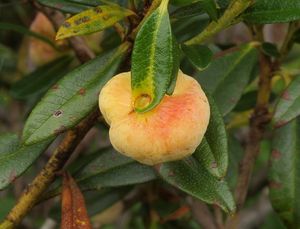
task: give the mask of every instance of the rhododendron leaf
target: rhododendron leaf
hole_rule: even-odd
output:
[[[300,115],[300,78],[298,75],[291,83],[288,87],[282,94],[280,98],[276,108],[274,117],[275,125],[277,126],[281,126],[285,124]]]
[[[126,42],[120,47],[101,55],[68,73],[50,89],[32,111],[25,124],[23,132],[23,139],[26,144],[31,144],[59,134],[74,126],[96,107],[99,92],[105,83],[114,75],[126,52],[129,46]]]
[[[293,21],[300,19],[300,0],[290,0],[286,1],[280,0],[256,0],[252,7],[241,16],[246,21],[250,23],[263,23],[267,24],[274,23],[281,23]]]
[[[181,47],[186,56],[193,65],[200,71],[204,70],[210,63],[212,59],[213,54],[211,50],[206,46],[202,45],[186,45],[182,44]]]
[[[42,66],[38,68],[34,71],[15,83],[12,87],[11,92],[14,97],[20,99],[25,100],[34,96],[41,95],[47,91],[51,86],[70,70],[68,67],[73,59],[73,57],[68,56],[64,56]]]
[[[0,136],[0,190],[5,188],[11,183],[18,177],[24,173],[47,147],[50,144],[51,140],[44,141],[39,143],[28,146],[23,145],[19,143],[18,135],[13,134],[4,134]]]
[[[207,169],[192,156],[180,161],[164,163],[157,167],[158,172],[163,179],[172,185],[193,196],[207,203],[211,204],[215,204],[219,206],[226,212],[233,213],[235,210],[235,204],[231,193],[226,182],[217,178],[207,171]]]
[[[275,134],[272,140],[271,167],[269,173],[269,187],[270,193],[269,193],[271,202],[275,210],[286,224],[288,228],[300,228],[300,153],[300,119],[298,118],[280,128],[275,130]]]
[[[176,58],[177,53],[174,47],[174,38],[172,34],[168,12],[167,10],[168,2],[164,0],[160,6],[146,19],[139,31],[136,38],[133,50],[132,59],[132,77],[131,81],[132,91],[132,97],[135,102],[135,109],[139,112],[145,112],[150,110],[157,106],[166,93],[169,87],[175,73],[174,70],[174,66],[178,65],[178,58]],[[141,103],[137,102],[144,96],[149,97],[149,102],[142,106],[136,105]]]
[[[227,171],[228,163],[228,147],[226,131],[222,115],[220,113],[215,103],[212,98],[208,97],[209,98],[210,110],[211,114],[209,124],[204,138],[201,143],[197,148],[195,154],[194,152],[194,157],[198,159],[199,161],[210,173],[219,178],[225,177]]]
[[[49,7],[62,11],[62,12],[74,14],[82,12],[82,11],[90,9],[91,7],[87,5],[81,4],[76,3],[68,0],[38,0],[38,2],[45,6]]]
[[[104,188],[126,186],[136,184],[144,183],[153,180],[157,178],[156,174],[152,167],[140,163],[115,151],[112,147],[102,149],[92,154],[86,155],[82,158],[80,162],[77,161],[69,166],[68,170],[72,172],[76,181],[80,187],[82,191],[87,190],[101,190]],[[53,188],[44,195],[42,199],[48,199],[57,195],[60,193],[59,184],[58,182]],[[80,163],[87,159],[87,161],[82,164]]]
[[[65,21],[59,29],[57,33],[56,39],[61,39],[73,36],[79,35],[83,35],[92,33],[100,31],[104,29],[113,26],[117,22],[121,20],[126,17],[134,14],[134,12],[123,8],[115,4],[111,4],[109,5],[104,5],[98,6],[92,9],[89,9],[73,16]]]
[[[201,86],[212,95],[220,111],[223,116],[229,113],[235,106],[238,102],[242,95],[244,91],[244,89],[247,85],[251,76],[252,70],[257,62],[257,51],[254,43],[249,43],[241,46],[236,50],[212,61],[208,67],[196,75],[196,79],[200,82]]]
[[[155,173],[152,167],[141,164],[132,159],[122,155],[111,148],[107,148],[109,149],[104,150],[92,161],[85,166],[78,172],[76,174],[75,179],[79,182],[80,186],[86,189],[100,189],[104,187],[111,187],[128,185],[132,184],[143,183],[155,179],[156,177]]]

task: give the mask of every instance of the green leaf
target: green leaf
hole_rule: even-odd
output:
[[[222,178],[226,175],[228,164],[228,150],[226,130],[222,116],[212,98],[209,98],[210,110],[211,113],[210,120],[205,136],[201,143],[197,148],[195,154],[194,152],[194,157],[212,174],[218,178]]]
[[[62,11],[62,12],[74,14],[79,13],[85,10],[87,10],[91,8],[91,6],[82,4],[79,4],[71,1],[65,0],[38,0],[38,2],[48,7],[49,7]]]
[[[81,169],[79,173],[75,177],[79,184],[83,189],[100,189],[104,187],[110,187],[121,186],[139,183],[143,183],[157,178],[153,170],[150,166],[143,165],[133,160],[118,153],[114,149],[110,148],[100,153],[98,157]]]
[[[250,23],[266,24],[273,23],[281,23],[293,21],[300,19],[300,0],[289,0],[285,1],[281,0],[256,0],[252,8],[251,8],[241,16],[246,21]]]
[[[223,9],[227,8],[229,5],[231,0],[217,0],[217,3],[220,8]]]
[[[300,85],[300,78],[298,75],[291,83],[285,91],[283,92],[275,110],[274,120],[276,126],[281,126],[285,124],[300,115],[300,89],[299,91]]]
[[[216,6],[216,4],[214,0],[201,0],[199,1],[201,5],[205,12],[207,12],[207,13],[210,17],[212,19],[216,21],[218,18],[218,12]]]
[[[96,106],[99,92],[103,86],[116,72],[128,48],[128,43],[125,43],[118,48],[99,56],[94,59],[70,72],[66,75],[49,91],[45,95],[33,110],[26,122],[23,133],[23,139],[26,144],[31,144],[59,134],[76,125],[81,120]]]
[[[56,45],[48,38],[38,33],[31,31],[27,28],[19,25],[8,23],[4,23],[0,22],[0,30],[8,30],[20,33],[24,35],[26,35],[34,37],[48,44],[54,48],[55,49],[57,49]]]
[[[0,191],[6,187],[11,183],[24,172],[26,171],[42,152],[46,149],[50,142],[49,140],[32,145],[28,146],[20,145],[19,144],[18,136],[14,134],[5,134],[0,136]]]
[[[174,12],[173,11],[172,16],[175,16],[175,18],[181,18],[199,15],[204,13],[205,11],[213,20],[217,20],[218,16],[218,13],[216,4],[214,0],[178,0],[174,1],[174,0],[170,2],[172,3],[176,3],[174,4],[179,5],[183,6],[181,7]]]
[[[212,95],[220,111],[223,116],[229,113],[233,109],[240,99],[245,87],[248,83],[250,78],[251,72],[257,62],[257,52],[255,48],[253,43],[249,43],[240,47],[237,51],[232,52],[212,61],[210,65],[203,71],[197,74],[196,78],[205,89],[209,93]]]
[[[176,85],[177,77],[180,65],[180,58],[181,52],[179,46],[179,45],[176,40],[175,36],[173,35],[172,41],[173,43],[173,66],[172,73],[169,85],[166,92],[167,95],[172,95]]]
[[[175,19],[181,19],[195,16],[200,15],[205,13],[200,2],[194,2],[194,3],[184,6],[181,7],[172,12],[170,16]]]
[[[93,191],[93,195],[90,194],[85,197],[89,214],[91,216],[98,214],[108,208],[115,204],[117,202],[122,200],[125,196],[132,189],[129,187],[124,186],[126,187],[120,187],[113,189],[106,189],[99,191],[98,190],[94,192]]]
[[[296,119],[287,125],[276,130],[272,143],[273,150],[272,151],[271,166],[269,174],[269,179],[270,197],[273,207],[283,220],[288,227],[289,228],[300,228],[300,153],[300,119]]]
[[[41,67],[36,70],[15,83],[11,88],[11,92],[14,97],[20,99],[27,99],[34,95],[40,95],[45,92],[59,79],[66,73],[68,72],[68,67],[71,62],[73,58],[69,56],[65,56],[55,60]]]
[[[225,211],[231,213],[235,212],[235,205],[232,194],[230,192],[226,182],[218,179],[212,175],[193,157],[189,157],[185,159],[180,161],[165,163],[158,167],[158,171],[161,177],[166,181],[172,185],[193,196],[207,203],[212,204],[216,204],[221,207]]]
[[[0,71],[0,76],[7,74],[11,72],[16,71],[17,63],[17,56],[12,49],[2,44],[0,44],[0,64],[1,62]]]
[[[210,63],[212,59],[213,54],[211,50],[206,46],[202,45],[186,45],[182,44],[181,47],[186,56],[193,65],[200,71],[204,70]]]
[[[257,96],[257,90],[254,90],[244,93],[241,98],[237,104],[234,109],[234,111],[239,112],[241,112],[249,110],[254,108],[256,104]]]
[[[241,144],[237,138],[232,134],[231,136],[229,133],[228,142],[228,152],[229,150],[228,159],[229,157],[228,164],[228,171],[226,175],[226,179],[232,191],[236,187],[239,171],[239,166],[244,154],[244,150]]]
[[[262,49],[265,54],[271,57],[279,57],[280,55],[280,53],[278,49],[275,44],[270,43],[268,42],[264,42],[262,45]]]
[[[162,3],[146,20],[139,31],[136,38],[133,50],[132,59],[132,76],[131,81],[133,100],[135,103],[135,109],[139,112],[145,112],[150,110],[157,106],[167,91],[174,76],[174,68],[178,63],[178,58],[175,58],[176,52],[174,49],[174,40],[172,34],[167,8],[168,2],[164,0]],[[149,100],[148,103],[142,103],[145,97]]]
[[[172,22],[172,29],[175,36],[179,43],[182,43],[190,39],[200,33],[209,23],[209,17],[206,15],[200,15],[198,16],[192,17],[179,19]]]
[[[100,31],[112,26],[117,22],[130,15],[134,15],[134,12],[123,8],[115,4],[108,5],[104,5],[98,6],[92,9],[89,9],[73,16],[65,21],[59,29],[57,33],[56,39],[61,39],[78,35],[83,35],[92,33]]]

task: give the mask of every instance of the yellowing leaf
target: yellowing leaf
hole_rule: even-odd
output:
[[[166,93],[171,94],[174,87],[178,70],[179,61],[176,42],[172,34],[168,10],[168,0],[164,0],[158,8],[145,20],[136,37],[132,55],[132,77],[131,79],[132,93],[135,109],[138,112],[145,112],[149,111],[158,105]],[[172,88],[168,90],[170,86]]]
[[[57,32],[56,39],[61,39],[78,35],[83,35],[93,33],[104,29],[113,26],[117,22],[130,15],[134,15],[134,12],[127,9],[121,7],[115,4],[111,4],[109,5],[103,5],[90,9],[84,11],[71,17],[64,22]]]
[[[78,229],[76,228],[85,229],[92,229],[90,222],[87,212],[83,195],[75,182],[71,176],[66,172],[63,176],[62,199],[62,216],[61,229]]]

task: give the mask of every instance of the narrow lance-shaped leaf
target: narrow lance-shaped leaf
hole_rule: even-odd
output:
[[[200,0],[199,2],[204,10],[204,11],[208,12],[206,13],[212,18],[210,19],[217,20],[218,18],[218,13],[215,1],[213,0]]]
[[[213,20],[217,20],[218,16],[218,13],[216,4],[214,0],[176,0],[177,5],[183,5],[182,7],[176,10],[177,11],[171,14],[173,15],[178,15],[174,17],[177,18],[188,17],[190,16],[203,14],[201,13],[206,12]],[[174,0],[170,2],[174,4]]]
[[[91,8],[91,6],[80,4],[67,0],[50,0],[52,1],[46,0],[38,0],[38,2],[48,7],[50,7],[66,13],[69,13],[74,14],[79,13],[85,10],[87,10]]]
[[[235,106],[238,102],[241,97],[245,87],[246,87],[250,78],[252,70],[257,62],[257,52],[254,43],[250,43],[240,47],[237,51],[227,54],[215,60],[213,60],[207,68],[196,75],[196,78],[208,93],[210,93],[214,99],[220,111],[223,116],[229,113]]]
[[[113,26],[117,22],[130,15],[134,15],[134,12],[127,9],[121,7],[116,4],[111,4],[109,5],[104,5],[98,6],[92,9],[89,9],[78,14],[66,20],[59,29],[57,33],[56,39],[61,39],[73,36],[79,35],[83,35],[92,33],[100,31],[104,29]]]
[[[26,144],[31,144],[56,135],[63,132],[77,124],[82,119],[96,106],[98,98],[98,94],[104,84],[116,73],[117,69],[125,54],[130,44],[125,43],[118,48],[99,56],[85,64],[75,69],[66,75],[51,88],[33,110],[26,122],[23,133],[23,139]]]
[[[281,98],[280,98],[276,108],[274,117],[275,125],[277,126],[281,126],[285,124],[300,115],[300,78],[298,75],[291,83],[286,90],[282,93]]]
[[[183,160],[174,162],[165,163],[157,167],[158,172],[162,178],[172,185],[193,196],[207,203],[212,204],[216,204],[221,207],[225,211],[231,213],[235,212],[235,205],[232,194],[229,190],[227,183],[223,180],[220,180],[207,171],[193,156]]]
[[[88,156],[88,160],[84,164],[79,166],[80,168],[76,170],[77,165],[83,163],[77,161],[71,165],[69,169],[73,171],[73,176],[78,184],[82,190],[101,190],[104,188],[125,186],[147,182],[156,179],[156,175],[152,167],[141,164],[132,159],[125,156],[117,152],[111,147],[109,148],[103,149],[98,152],[85,156],[84,161]],[[53,189],[46,193],[43,199],[48,199],[57,195],[60,193],[59,184],[56,184]]]
[[[300,122],[299,118],[276,130],[272,143],[271,166],[269,174],[269,179],[270,197],[273,207],[288,227],[289,228],[300,228]]]
[[[256,0],[252,7],[241,16],[246,21],[252,23],[266,24],[273,23],[281,23],[293,21],[300,19],[300,1],[298,0]]]
[[[211,113],[210,120],[205,136],[201,143],[197,148],[195,154],[194,152],[194,157],[198,159],[198,160],[210,173],[219,178],[225,177],[227,171],[228,163],[228,148],[226,131],[223,119],[217,107],[212,98],[209,98],[210,110]]]
[[[61,228],[64,229],[75,228],[88,229],[92,229],[90,221],[88,216],[84,198],[81,192],[76,183],[73,179],[68,173],[64,173],[63,177],[62,196],[62,206]]]
[[[111,187],[128,185],[133,184],[146,182],[157,178],[152,168],[152,167],[141,164],[133,160],[118,153],[114,149],[110,148],[103,151],[91,162],[82,168],[75,176],[80,185],[84,189],[99,189],[105,187]]]
[[[68,71],[68,67],[71,62],[73,58],[69,56],[64,56],[53,61],[47,64],[40,67],[33,72],[23,78],[15,83],[12,87],[11,92],[14,97],[23,100],[34,95],[39,95],[45,92],[59,79]]]
[[[150,110],[157,106],[167,91],[173,78],[179,71],[174,71],[174,66],[178,65],[178,58],[176,58],[176,51],[174,48],[174,40],[171,29],[169,17],[167,9],[168,4],[168,0],[164,0],[161,4],[146,20],[139,31],[136,38],[132,56],[132,80],[131,78],[132,95],[136,112],[145,112]]]
[[[20,145],[19,142],[18,136],[14,134],[6,134],[0,136],[0,190],[5,188],[30,167],[31,165],[38,157],[47,147],[50,143],[50,141],[44,141],[37,144],[32,145],[28,146]]]
[[[40,40],[48,44],[54,48],[54,49],[58,49],[57,48],[54,42],[47,37],[40,34],[32,31],[25,27],[19,25],[8,23],[4,23],[0,22],[0,30],[8,30],[13,31],[26,35],[31,36]]]

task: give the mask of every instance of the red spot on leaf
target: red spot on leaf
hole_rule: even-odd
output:
[[[9,178],[9,182],[11,183],[15,181],[17,176],[16,173],[15,169],[14,171],[13,169],[10,173]]]
[[[168,174],[168,176],[172,177],[173,176],[175,175],[174,171],[170,170]]]
[[[286,123],[287,125],[287,121],[282,120],[278,121],[275,125],[275,128],[279,128],[285,125]]]
[[[59,87],[59,85],[57,84],[53,85],[52,88],[53,90],[57,90]]]
[[[54,130],[55,135],[56,134],[59,134],[64,132],[68,129],[66,127],[62,125],[62,127],[61,125],[58,129]]]
[[[286,100],[290,100],[290,96],[288,91],[284,91],[281,96],[282,98]]]
[[[278,150],[274,149],[274,151],[273,149],[271,155],[273,159],[280,159],[281,155],[281,154]]]
[[[86,90],[84,88],[80,88],[79,92],[78,93],[83,96],[84,94],[85,96]]]
[[[270,181],[269,186],[270,188],[275,189],[280,189],[282,186],[282,184],[275,181]]]

